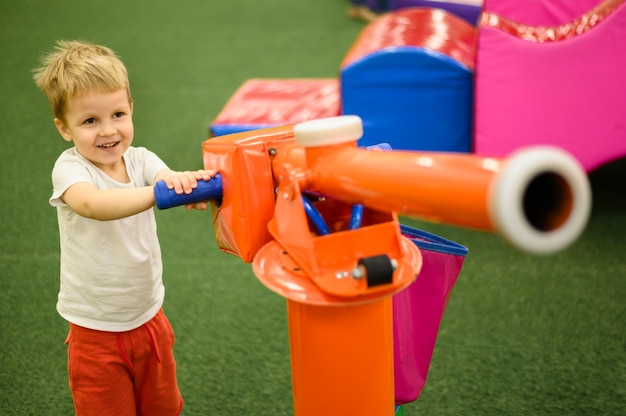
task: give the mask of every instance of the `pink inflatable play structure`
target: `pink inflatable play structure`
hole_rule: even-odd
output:
[[[483,155],[505,155],[522,146],[534,144],[554,144],[572,153],[588,172],[626,154],[626,2],[622,0],[529,0],[521,2],[514,0],[486,0],[478,31],[476,58],[474,152]]]

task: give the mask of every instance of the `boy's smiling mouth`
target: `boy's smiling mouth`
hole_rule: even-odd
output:
[[[96,146],[99,148],[105,149],[109,149],[114,147],[118,145],[121,142],[117,141],[115,142],[107,143],[100,145]]]

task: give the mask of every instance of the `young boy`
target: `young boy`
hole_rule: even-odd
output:
[[[118,416],[136,415],[171,416],[180,414],[183,402],[177,383],[175,361],[173,355],[174,333],[161,307],[164,299],[161,255],[153,209],[155,203],[153,185],[161,179],[178,193],[190,193],[197,185],[197,180],[209,180],[216,172],[207,170],[176,172],[169,169],[155,154],[144,148],[131,146],[133,138],[133,107],[126,67],[110,48],[78,41],[59,41],[55,50],[42,60],[43,67],[34,70],[34,80],[47,96],[53,109],[56,128],[64,140],[74,144],[57,158],[52,172],[53,192],[49,203],[57,208],[61,254],[61,271],[57,310],[70,326],[67,342],[69,382],[77,415]],[[197,203],[186,208],[207,209],[207,203]]]

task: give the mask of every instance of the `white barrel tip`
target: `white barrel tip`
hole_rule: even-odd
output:
[[[565,249],[578,239],[586,227],[591,211],[591,187],[586,173],[577,160],[563,149],[551,146],[535,146],[521,149],[514,153],[507,159],[490,192],[489,201],[490,217],[495,228],[514,246],[524,251],[536,254],[551,254]]]
[[[322,118],[299,123],[294,126],[294,134],[296,142],[303,147],[315,147],[342,144],[347,142],[356,141],[362,137],[363,133],[363,127],[361,117],[354,115],[344,115],[332,117]]]

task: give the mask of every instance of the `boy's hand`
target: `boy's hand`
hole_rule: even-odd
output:
[[[199,210],[208,210],[209,207],[207,202],[197,202],[199,203],[191,204],[186,204],[185,207],[186,210],[196,209]]]
[[[185,171],[183,172],[169,171],[161,176],[157,177],[157,180],[164,180],[169,190],[170,189],[174,189],[177,194],[183,194],[181,193],[190,194],[197,186],[197,180],[209,180],[217,174],[218,172],[214,170],[198,170],[196,171]]]
[[[164,180],[169,190],[172,189],[178,194],[190,194],[198,185],[198,180],[209,180],[219,172],[215,170],[197,170],[195,171],[188,171],[182,172],[170,171],[166,172],[163,176],[159,175],[158,180]],[[208,210],[208,204],[205,202],[199,202],[197,203],[184,205],[187,210],[193,209],[204,210]]]

